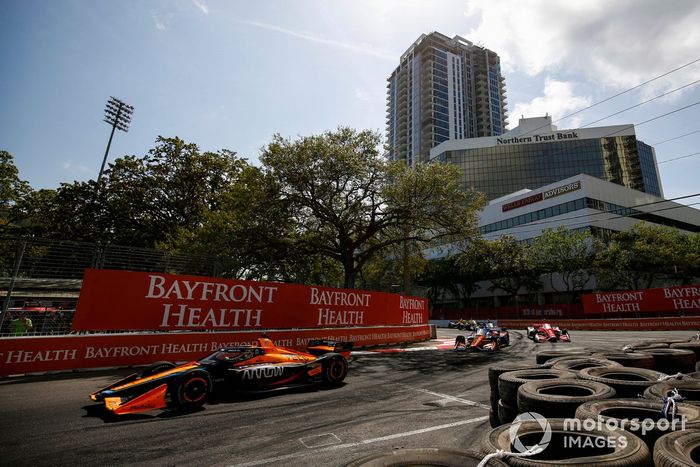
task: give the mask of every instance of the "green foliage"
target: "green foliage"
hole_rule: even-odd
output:
[[[566,292],[581,291],[590,279],[593,273],[592,265],[594,254],[594,239],[589,231],[570,230],[563,226],[557,229],[547,229],[538,237],[533,240],[532,246],[535,259],[542,272],[549,273],[551,286],[556,291],[556,284],[553,279],[556,273],[561,277]]]
[[[629,231],[615,233],[608,245],[601,247],[596,257],[597,274],[601,288],[616,288],[639,289],[649,288],[657,284],[688,284],[700,275],[700,259],[698,234],[686,234],[669,227],[639,223]]]
[[[282,196],[289,204],[297,230],[295,245],[302,250],[316,253],[334,260],[342,265],[344,273],[344,286],[352,288],[359,273],[368,261],[377,255],[385,253],[388,247],[409,241],[412,245],[426,244],[440,237],[468,236],[475,232],[476,212],[482,205],[484,199],[472,193],[465,193],[459,189],[457,173],[454,167],[440,164],[431,164],[412,170],[404,164],[388,162],[379,153],[378,149],[381,138],[378,133],[369,131],[358,132],[349,128],[340,128],[334,132],[291,140],[276,135],[260,157],[265,171],[276,179],[282,189]]]

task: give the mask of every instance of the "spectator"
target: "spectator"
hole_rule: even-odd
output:
[[[9,326],[10,335],[15,336],[23,335],[27,333],[32,330],[33,326],[32,320],[24,315],[16,317],[10,321]]]

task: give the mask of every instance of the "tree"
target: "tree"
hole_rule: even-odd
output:
[[[344,287],[354,288],[356,279],[367,262],[390,246],[409,242],[424,245],[436,239],[474,235],[476,230],[476,211],[483,205],[483,198],[475,193],[461,191],[456,167],[440,164],[423,165],[414,170],[402,163],[386,161],[379,153],[380,134],[370,131],[358,132],[349,128],[340,128],[336,131],[291,141],[276,134],[261,155],[264,170],[277,180],[282,189],[282,196],[289,204],[299,233],[296,244],[303,251],[324,256],[340,263],[344,272]]]
[[[19,171],[15,165],[12,155],[8,151],[0,150],[0,232],[6,232],[12,227],[11,224],[18,220],[20,213],[16,210],[16,205],[24,199],[32,191],[28,183],[19,178]]]
[[[534,256],[542,271],[549,273],[551,288],[558,291],[554,277],[556,273],[563,283],[565,292],[580,291],[586,286],[593,274],[592,266],[594,254],[593,238],[589,230],[570,230],[562,226],[557,229],[545,229],[539,237],[535,238],[532,244]]]
[[[499,239],[486,242],[485,247],[487,252],[486,257],[486,263],[489,268],[493,291],[499,289],[509,294],[514,304],[517,304],[517,296],[521,289],[525,288],[530,291],[541,289],[540,272],[535,261],[532,247],[524,242],[518,242],[513,236],[504,236]]]
[[[697,263],[693,264],[694,237],[670,227],[639,222],[630,231],[616,232],[608,245],[601,249],[596,256],[597,274],[603,288],[611,288],[644,289],[652,287],[655,283],[682,282],[687,281],[692,274],[699,269]],[[691,262],[686,261],[691,257]]]

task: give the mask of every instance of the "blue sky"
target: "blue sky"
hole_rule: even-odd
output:
[[[316,134],[345,125],[360,129],[385,130],[386,80],[404,52],[421,34],[436,31],[452,37],[457,34],[500,54],[505,77],[511,129],[521,117],[552,115],[559,129],[576,128],[670,91],[668,95],[604,120],[592,126],[648,122],[637,127],[638,138],[656,147],[666,198],[672,198],[700,192],[700,154],[665,163],[664,161],[700,152],[700,98],[700,61],[610,101],[557,122],[562,117],[700,58],[700,2],[689,0],[554,1],[550,0],[325,0],[102,0],[4,0],[0,1],[0,149],[11,152],[22,177],[36,190],[97,177],[111,127],[102,121],[104,105],[111,95],[135,107],[129,133],[116,132],[109,160],[126,155],[144,156],[159,136],[178,136],[204,150],[231,149],[256,164],[259,151],[276,132],[288,137]],[[700,202],[698,197],[683,202]]]

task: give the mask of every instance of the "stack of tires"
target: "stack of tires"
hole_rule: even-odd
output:
[[[539,352],[536,358],[537,367],[509,371],[505,368],[496,368],[493,376],[490,370],[492,428],[481,441],[479,451],[486,454],[502,450],[508,452],[519,446],[532,446],[542,439],[543,425],[531,416],[545,417],[550,430],[547,447],[543,452],[528,456],[508,456],[501,460],[510,465],[539,466],[560,464],[567,465],[636,465],[679,466],[700,465],[700,371],[698,359],[700,342],[666,342],[645,342],[626,347],[624,351],[598,353],[591,355],[564,355],[560,352]],[[628,423],[632,420],[648,421],[651,426]],[[578,439],[577,446],[567,445],[567,440]],[[603,438],[614,443],[599,444]],[[621,437],[626,441],[615,444]],[[495,374],[497,385],[492,382]]]

